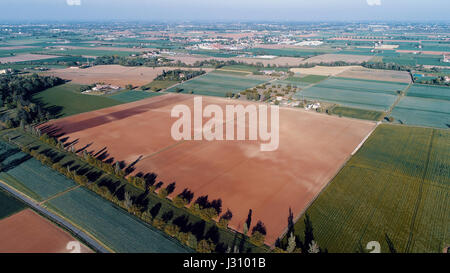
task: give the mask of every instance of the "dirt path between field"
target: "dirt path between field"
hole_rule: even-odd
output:
[[[414,83],[410,83],[403,91],[403,94],[396,95],[398,96],[397,97],[395,101],[391,106],[387,112],[386,111],[386,115],[388,118],[391,114],[393,110],[398,104],[403,97],[406,96],[406,95],[410,88],[413,84]]]
[[[62,192],[55,194],[57,195],[52,196],[47,199],[40,202],[39,205],[43,205],[45,203],[62,195],[78,188],[82,186],[81,185],[77,185],[77,186],[72,187]]]

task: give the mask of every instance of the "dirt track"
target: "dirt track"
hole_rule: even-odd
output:
[[[141,158],[135,166],[137,172],[156,172],[165,185],[176,181],[175,195],[187,188],[195,193],[194,201],[199,196],[208,195],[209,200],[222,199],[224,212],[229,207],[234,214],[230,226],[241,231],[249,209],[253,210],[253,224],[262,219],[267,228],[266,242],[272,245],[287,225],[288,211],[291,207],[295,216],[301,213],[343,165],[355,148],[374,127],[374,123],[330,116],[291,109],[280,109],[280,144],[278,150],[271,152],[260,152],[260,141],[192,141],[176,142],[170,135],[171,126],[177,119],[169,117],[173,105],[184,104],[192,108],[194,96],[177,94],[169,94],[79,115],[54,121],[46,124],[56,126],[69,137],[69,141],[78,140],[77,149],[89,145],[87,150],[95,152],[107,147],[109,157],[119,160],[124,160],[129,164]],[[251,103],[246,102],[208,97],[203,97],[203,107],[212,103],[224,108],[226,104]]]

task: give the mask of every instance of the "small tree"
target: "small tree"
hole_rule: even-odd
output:
[[[232,213],[229,209],[220,217],[218,225],[224,228],[227,228],[228,226],[229,221],[232,219]]]
[[[129,192],[125,192],[124,201],[124,205],[126,209],[130,209],[133,204],[133,201],[132,200]]]
[[[244,235],[247,235],[248,232],[248,228],[247,223],[244,223],[243,230]]]
[[[165,230],[164,228],[165,233],[172,237],[173,237],[177,236],[180,229],[177,225],[169,224],[167,226],[166,224]]]
[[[187,245],[192,248],[195,249],[197,249],[197,239],[195,235],[191,233],[189,233],[188,236]]]
[[[179,195],[178,194],[175,198],[174,196],[173,202],[176,207],[181,208],[187,205],[188,203],[188,201],[186,199]]]
[[[214,244],[209,240],[201,240],[197,245],[196,251],[200,253],[212,253],[214,249]]]
[[[309,245],[308,253],[319,253],[320,251],[320,249],[317,243],[313,240]]]
[[[114,167],[115,175],[119,175],[120,171],[120,167],[119,162],[116,162]]]
[[[288,239],[288,244],[287,249],[286,249],[288,253],[292,253],[295,250],[296,246],[296,240],[295,236],[292,231]]]
[[[162,198],[166,198],[168,194],[168,192],[166,188],[162,188],[164,189],[160,189],[158,193],[159,197]]]
[[[266,233],[266,229],[264,224],[260,221],[258,221],[256,225],[253,227],[252,231],[252,235],[250,239],[255,245],[259,246],[264,244],[265,237]]]

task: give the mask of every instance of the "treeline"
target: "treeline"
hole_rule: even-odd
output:
[[[3,110],[0,117],[0,121],[3,127],[10,128],[22,125],[42,122],[51,118],[50,112],[40,105],[32,100],[32,96],[36,93],[57,85],[64,83],[63,79],[51,76],[42,76],[35,74],[25,76],[13,75],[5,75],[0,77],[0,106]]]
[[[115,64],[125,66],[146,66],[150,67],[165,66],[175,66],[169,59],[162,57],[153,57],[149,58],[135,57],[127,57],[114,55],[112,56],[102,56],[95,59],[94,64],[97,65],[110,65]]]
[[[175,81],[181,81],[188,80],[201,75],[205,74],[205,71],[201,70],[187,70],[175,69],[177,70],[173,70],[166,72],[164,69],[162,73],[155,78],[155,80],[166,81],[164,80]]]
[[[239,252],[244,248],[242,243],[232,245],[220,239],[220,229],[226,230],[233,215],[229,209],[222,213],[222,199],[209,200],[207,196],[201,196],[194,200],[194,193],[186,189],[171,199],[167,198],[176,188],[175,182],[163,187],[163,182],[156,180],[157,175],[153,173],[147,174],[138,173],[134,176],[129,175],[134,169],[119,162],[111,163],[101,160],[94,155],[85,151],[77,151],[72,143],[66,144],[44,133],[40,129],[26,124],[22,129],[26,133],[38,138],[43,142],[52,146],[59,151],[59,155],[48,151],[39,153],[35,150],[22,146],[22,151],[34,157],[44,164],[50,167],[81,185],[93,191],[149,224],[163,231],[168,235],[179,240],[183,244],[201,253],[220,252]],[[251,225],[251,209],[245,226],[241,241],[247,241],[257,246],[263,246],[266,233],[264,224],[259,221],[247,236],[248,229]],[[89,170],[85,168],[79,169],[59,163],[66,156],[63,154],[71,154],[78,157],[92,166]],[[189,216],[185,214],[175,217],[174,211],[166,208],[162,211],[163,202],[170,202],[173,206],[182,210],[188,210],[191,214],[200,217],[200,222],[190,223]],[[140,194],[133,194],[134,191],[129,188],[121,186],[126,182],[140,190]],[[149,193],[161,201],[151,205],[148,199]],[[206,222],[213,223],[206,231]],[[105,177],[102,173],[107,173],[110,177]]]
[[[446,86],[450,86],[450,81],[446,81],[446,79],[444,76],[440,76],[432,79],[426,79],[426,80],[418,78],[419,77],[414,77],[414,83],[424,84],[433,85]]]

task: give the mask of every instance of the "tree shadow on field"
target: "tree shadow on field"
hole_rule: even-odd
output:
[[[64,143],[64,148],[70,147],[77,144],[79,141],[79,139],[77,139],[73,140],[74,141]]]
[[[75,151],[77,153],[83,152],[84,151],[94,143],[92,142],[88,144],[87,144],[81,148]]]
[[[180,227],[180,231],[185,233],[189,232],[188,226],[189,228],[188,222],[189,224],[189,218],[185,215],[181,215],[173,220],[172,223],[177,226]]]
[[[71,160],[67,162],[62,165],[64,168],[68,168],[66,167],[70,166],[76,162],[73,160]]]
[[[102,161],[107,159],[109,157],[109,153],[107,151],[105,146],[105,151],[100,154],[97,156],[95,156],[97,159]]]
[[[98,183],[98,187],[105,186],[109,189],[110,192],[115,194],[121,184],[120,181],[113,181],[112,179],[108,178],[102,178]]]
[[[135,204],[139,207],[140,207],[142,212],[147,210],[148,209],[149,201],[147,197],[148,194],[147,191],[138,195],[135,200]]]
[[[6,172],[12,169],[13,169],[18,166],[32,158],[33,157],[27,154],[24,154],[23,156],[17,159],[13,160],[7,164],[3,166],[2,166],[1,170],[2,172]]]
[[[187,188],[186,188],[177,196],[179,196],[187,201],[188,205],[193,200],[194,194],[194,193]]]
[[[103,148],[97,151],[92,150],[92,151],[89,152],[93,155],[92,156],[97,158],[98,156],[106,151],[107,147],[103,147]]]
[[[205,230],[206,224],[204,220],[200,220],[192,225],[191,223],[189,228],[192,234],[196,236],[197,240],[199,241],[203,238]]]
[[[213,243],[217,245],[220,239],[220,235],[219,230],[217,226],[214,225],[209,228],[210,229],[206,232],[205,237],[206,239],[210,239]]]
[[[135,166],[143,157],[141,154],[135,161],[128,165],[126,169],[125,168],[125,172],[127,175],[131,173],[135,170]]]
[[[61,106],[54,105],[43,101],[41,98],[33,98],[32,101],[37,104],[41,106],[44,110],[48,111],[53,117],[58,118],[62,117],[63,115],[63,109],[65,109]]]

